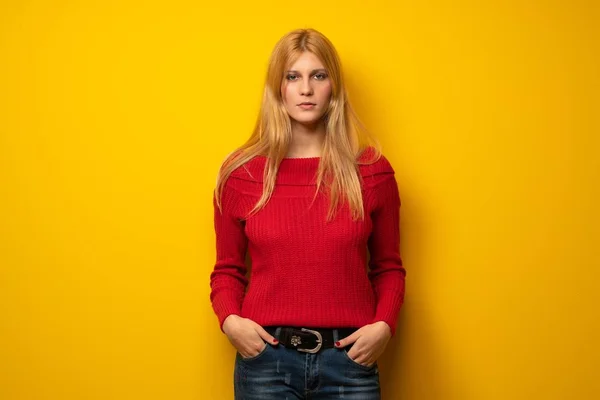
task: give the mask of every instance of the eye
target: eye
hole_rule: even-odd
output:
[[[323,80],[327,78],[327,75],[324,73],[319,73],[315,75],[315,78],[318,80]]]
[[[288,74],[286,77],[286,79],[291,81],[296,80],[297,76],[298,75]]]

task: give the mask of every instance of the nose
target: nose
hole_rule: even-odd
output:
[[[300,94],[304,96],[311,95],[313,94],[313,89],[310,80],[303,80],[303,82],[300,87]]]

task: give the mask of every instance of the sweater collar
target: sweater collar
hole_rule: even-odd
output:
[[[281,185],[308,186],[316,184],[316,177],[321,157],[308,157],[306,158],[284,158],[281,162],[277,173],[276,184]],[[243,165],[232,172],[231,176],[235,178],[258,183],[263,183],[264,179],[264,170],[267,163],[267,157],[260,155],[255,157]],[[388,160],[382,156],[379,160],[369,164],[359,164],[359,171],[363,179],[380,175],[394,174],[394,170]],[[360,160],[368,160],[372,150],[368,149]]]
[[[306,158],[284,158],[281,162],[277,174],[276,184],[281,185],[295,185],[299,186],[316,185],[316,177],[321,157],[308,157]],[[232,173],[232,176],[243,179],[261,183],[264,181],[264,170],[267,164],[267,157],[259,155],[254,158]]]

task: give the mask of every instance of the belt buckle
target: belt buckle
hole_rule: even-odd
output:
[[[308,332],[314,334],[317,338],[317,345],[315,348],[311,349],[305,349],[297,348],[297,350],[303,352],[312,353],[312,354],[316,353],[321,349],[322,345],[322,336],[320,332],[304,328],[302,328],[301,331]]]

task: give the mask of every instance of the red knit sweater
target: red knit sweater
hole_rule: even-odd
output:
[[[339,209],[334,220],[326,222],[329,203],[325,195],[319,193],[311,207],[316,188],[315,176],[320,158],[285,158],[280,165],[273,194],[266,206],[256,214],[246,219],[246,215],[258,200],[263,188],[263,172],[267,158],[258,156],[233,172],[225,184],[222,196],[223,214],[215,204],[214,220],[217,260],[211,276],[211,291],[210,298],[221,328],[226,317],[235,314],[251,319],[262,326],[332,327],[358,327],[378,321],[385,321],[395,334],[397,316],[404,300],[406,274],[399,252],[399,221],[400,199],[393,168],[383,155],[375,164],[358,166],[363,182],[364,220],[352,221],[348,205]],[[248,281],[245,260],[247,250],[251,260],[251,268]],[[367,250],[370,255],[370,261],[368,266]]]

